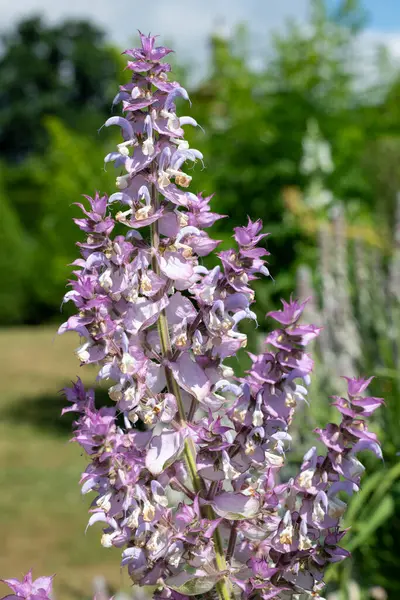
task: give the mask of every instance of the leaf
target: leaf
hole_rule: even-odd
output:
[[[239,493],[224,492],[216,496],[212,505],[215,511],[218,515],[230,520],[241,520],[251,518],[257,515],[260,506],[257,498]]]
[[[377,510],[372,514],[368,520],[366,520],[359,524],[359,533],[353,537],[347,545],[347,549],[352,552],[369,538],[380,525],[388,519],[392,514],[394,510],[394,502],[392,496],[386,496],[382,501]]]
[[[371,507],[379,506],[380,500],[392,486],[396,479],[400,477],[400,462],[391,467],[388,471],[382,471],[382,479],[379,486],[377,486],[371,497]]]
[[[347,523],[353,523],[356,516],[362,509],[365,505],[367,500],[368,495],[378,486],[378,483],[382,477],[382,472],[376,472],[368,477],[362,485],[357,495],[353,496],[346,512],[345,521]]]
[[[358,493],[352,498],[347,511],[345,519],[345,523],[349,525],[354,524],[355,520],[359,521],[369,520],[371,514],[375,513],[379,508],[381,499],[392,486],[395,480],[400,477],[400,463],[397,463],[388,470],[376,472],[368,477]],[[358,521],[355,525],[359,528]]]
[[[166,585],[178,593],[189,596],[193,596],[209,592],[214,587],[218,580],[218,577],[207,576],[205,577],[194,576],[186,572],[182,572],[177,575],[171,577],[166,580]]]

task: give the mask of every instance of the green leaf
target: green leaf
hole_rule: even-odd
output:
[[[361,488],[357,495],[353,496],[348,508],[346,512],[345,521],[348,524],[353,523],[357,515],[363,508],[366,504],[367,498],[372,491],[377,487],[379,482],[382,477],[382,472],[376,472],[368,477],[363,483]]]
[[[379,508],[379,504],[381,499],[392,486],[395,480],[400,477],[400,462],[391,467],[388,471],[383,471],[380,483],[376,488],[371,497],[370,503],[369,504],[371,513],[376,509],[374,508]]]
[[[369,520],[371,515],[375,513],[379,508],[381,500],[392,486],[395,480],[400,477],[400,463],[397,463],[387,471],[380,471],[369,476],[358,494],[353,497],[346,514],[345,521],[346,525],[352,525],[357,531],[360,527],[360,523]]]
[[[214,587],[218,580],[218,578],[214,576],[197,577],[193,577],[193,575],[186,572],[183,572],[171,577],[166,580],[166,585],[170,588],[179,593],[184,595],[193,596],[209,592]]]
[[[359,524],[359,533],[353,537],[347,545],[348,551],[353,551],[367,540],[374,532],[377,529],[393,514],[394,508],[394,502],[392,496],[385,496],[377,510],[371,515],[369,519]]]

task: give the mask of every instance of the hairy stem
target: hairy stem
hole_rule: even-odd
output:
[[[192,438],[186,438],[184,444],[184,456],[191,482],[196,493],[206,493],[207,489],[205,484],[197,470],[195,447]],[[168,365],[164,365],[168,390],[176,399],[180,424],[184,427],[187,421],[180,388]],[[158,329],[160,340],[162,359],[171,360],[173,356],[169,333],[168,323],[165,310],[163,310],[158,320]],[[213,535],[216,565],[218,570],[222,572],[227,571],[227,565],[224,554],[224,550],[220,532],[217,527]],[[156,220],[151,226],[151,243],[153,252],[152,261],[152,267],[154,272],[160,276],[159,266],[156,254],[159,246],[159,236],[158,223]],[[216,587],[220,600],[232,600],[233,596],[232,588],[230,583],[225,577],[216,583]],[[153,183],[151,190],[152,204],[156,212],[159,206],[158,194],[155,186]],[[213,508],[207,505],[202,508],[202,512],[205,517],[211,520],[216,518]]]

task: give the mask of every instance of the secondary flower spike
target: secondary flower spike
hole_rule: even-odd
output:
[[[32,579],[32,571],[29,571],[23,578],[21,581],[16,579],[1,579],[0,581],[8,586],[13,593],[3,598],[3,600],[15,600],[19,599],[30,600],[50,600],[52,592],[52,582],[54,576],[48,577],[40,577],[35,580]]]
[[[52,590],[54,576],[46,577],[40,577],[35,580],[32,579],[32,571],[30,570],[23,578],[21,581],[16,579],[0,579],[0,582],[6,584],[12,592],[12,594],[5,596],[2,600],[53,600],[53,588]],[[95,596],[92,600],[97,600]]]
[[[200,260],[219,246],[205,230],[223,216],[211,211],[210,199],[192,191],[192,166],[204,159],[200,151],[189,146],[183,129],[198,124],[191,116],[178,116],[177,104],[191,103],[187,91],[177,82],[169,79],[170,65],[162,60],[171,50],[156,45],[156,37],[140,35],[141,48],[126,51],[132,81],[121,86],[112,105],[122,105],[123,116],[111,116],[104,125],[120,128],[121,140],[104,159],[116,168],[115,189],[110,196],[96,194],[79,205],[83,217],[75,220],[84,237],[64,301],[73,303],[77,310],[58,331],[76,331],[82,339],[76,353],[81,364],[96,364],[98,379],[108,382],[110,406],[97,406],[93,390],[86,390],[80,379],[65,392],[69,410],[77,413],[73,436],[91,460],[81,479],[82,493],[94,493],[88,526],[102,524],[102,546],[121,548],[122,560],[134,584],[153,586],[155,598],[182,600],[190,596],[251,599],[320,598],[326,565],[348,556],[339,543],[345,533],[339,523],[346,506],[342,494],[357,492],[363,467],[356,454],[367,448],[381,456],[378,440],[368,429],[366,420],[383,400],[364,396],[369,380],[348,380],[348,398],[334,398],[342,419],[340,425],[330,424],[316,432],[327,451],[308,450],[297,476],[283,484],[281,472],[291,441],[290,428],[296,407],[305,400],[313,364],[306,347],[319,333],[319,328],[299,322],[305,303],[283,302],[283,310],[268,313],[278,325],[267,337],[265,353],[251,355],[252,367],[242,380],[224,362],[248,344],[240,325],[245,318],[256,322],[252,281],[268,274],[264,236],[259,218],[235,229],[232,249],[219,252],[219,264],[210,270]],[[50,582],[43,577],[43,587],[33,590],[37,582],[8,580],[17,597],[47,598]]]

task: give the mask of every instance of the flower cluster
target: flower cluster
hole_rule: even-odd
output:
[[[348,379],[348,398],[335,397],[334,404],[343,416],[340,425],[329,423],[326,428],[315,430],[326,451],[319,455],[315,446],[305,454],[298,476],[282,485],[277,476],[284,461],[284,444],[291,440],[288,430],[296,404],[305,399],[305,386],[293,383],[296,378],[306,383],[313,363],[303,351],[303,347],[318,334],[318,329],[313,326],[298,325],[297,321],[304,306],[295,302],[285,303],[282,311],[269,313],[284,326],[267,337],[267,343],[275,347],[276,351],[253,358],[253,367],[245,381],[251,388],[245,403],[238,399],[239,421],[244,424],[246,433],[241,442],[241,455],[253,456],[255,471],[262,461],[266,493],[257,521],[241,522],[239,529],[242,535],[241,554],[245,548],[248,559],[247,565],[253,569],[253,576],[247,584],[246,592],[254,591],[254,582],[267,593],[270,589],[266,581],[271,574],[274,585],[287,588],[276,597],[291,598],[295,592],[316,597],[324,587],[323,576],[327,564],[342,560],[350,554],[338,545],[346,532],[340,529],[340,519],[347,507],[342,493],[349,495],[357,491],[364,468],[356,456],[359,451],[370,449],[381,459],[381,450],[375,435],[369,431],[365,418],[371,415],[383,402],[380,398],[361,396],[372,379]]]
[[[2,600],[52,600],[53,596],[53,591],[52,589],[54,576],[46,577],[47,576],[40,577],[35,580],[32,579],[32,572],[31,570],[23,577],[22,581],[15,579],[1,579],[0,582],[6,584],[11,589],[12,593],[4,597]],[[93,599],[96,600],[96,594]]]
[[[3,600],[50,600],[52,589],[52,583],[53,577],[40,577],[35,580],[32,580],[32,572],[30,571],[23,577],[22,581],[15,579],[5,579],[0,581],[8,586],[13,593],[3,598]]]
[[[338,545],[343,533],[338,522],[346,504],[337,494],[357,490],[362,467],[355,454],[368,447],[380,454],[376,438],[369,432],[364,419],[382,402],[378,399],[360,397],[369,381],[349,379],[349,399],[337,398],[335,403],[344,417],[340,426],[330,425],[317,433],[328,451],[320,456],[314,448],[306,454],[298,477],[283,484],[280,473],[291,438],[288,430],[296,407],[305,400],[313,362],[304,349],[320,332],[316,326],[299,324],[304,305],[291,299],[280,311],[269,313],[279,327],[268,335],[266,352],[252,358],[252,368],[242,380],[223,362],[246,346],[246,335],[239,329],[242,319],[256,320],[251,282],[261,276],[268,276],[261,220],[234,229],[235,249],[219,252],[220,265],[209,270],[200,261],[219,245],[205,230],[223,216],[210,211],[210,199],[188,191],[192,178],[183,165],[203,160],[202,154],[184,139],[184,125],[198,126],[193,117],[176,115],[176,100],[190,101],[186,90],[167,77],[171,66],[161,61],[171,50],[155,46],[155,38],[141,35],[141,49],[126,50],[132,81],[121,87],[113,103],[121,103],[125,117],[113,116],[104,125],[120,127],[123,139],[105,159],[118,169],[115,194],[88,198],[89,208],[79,204],[84,216],[75,223],[86,234],[65,301],[73,301],[78,312],[60,327],[60,332],[77,331],[83,340],[76,353],[82,364],[98,364],[98,379],[109,381],[110,407],[96,407],[93,390],[87,391],[80,380],[64,392],[71,406],[63,410],[78,412],[74,438],[91,458],[82,478],[82,493],[95,492],[88,525],[103,523],[102,545],[122,549],[122,560],[135,584],[155,586],[154,597],[178,599],[215,591],[221,600],[235,598],[290,598],[299,593],[318,598],[325,565],[347,555]]]

